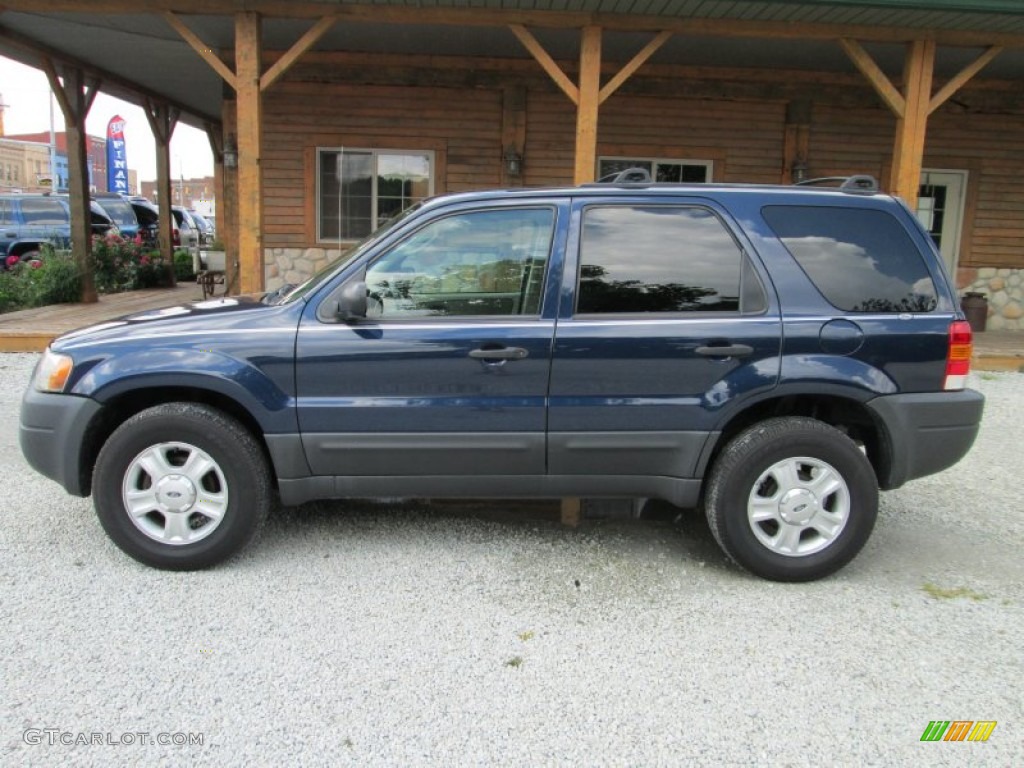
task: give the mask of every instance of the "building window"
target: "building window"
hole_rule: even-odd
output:
[[[712,181],[713,161],[707,160],[650,158],[606,157],[599,158],[598,179],[630,169],[637,168],[647,169],[652,179],[657,182],[706,183]]]
[[[360,239],[368,235],[384,222],[433,193],[434,154],[429,151],[378,150],[339,148],[318,148],[316,173],[317,241],[340,241]]]

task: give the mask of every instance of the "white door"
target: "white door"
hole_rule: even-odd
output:
[[[931,235],[942,255],[948,272],[955,279],[963,221],[964,203],[967,185],[967,171],[926,169],[922,171],[917,212],[918,218]]]

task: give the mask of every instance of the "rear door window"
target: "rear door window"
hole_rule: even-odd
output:
[[[834,307],[851,312],[929,312],[937,306],[936,288],[921,254],[900,222],[884,211],[856,208],[813,206],[769,206],[761,209],[765,220],[820,292]]]
[[[31,225],[67,225],[69,221],[69,216],[62,203],[54,199],[41,198],[37,199],[26,198],[20,201],[21,213],[25,223]]]
[[[742,311],[762,311],[765,306],[763,290],[753,270],[746,268],[744,253],[720,219],[709,209],[698,206],[601,205],[589,207],[584,211],[576,314],[633,313],[737,312]]]

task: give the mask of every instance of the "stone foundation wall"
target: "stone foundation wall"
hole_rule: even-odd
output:
[[[265,286],[268,291],[275,290],[286,283],[297,285],[328,264],[337,260],[345,251],[335,248],[269,248],[264,250],[265,268]]]
[[[976,292],[984,294],[989,303],[987,330],[1024,330],[1024,270],[1003,268],[970,268],[958,270],[959,293],[962,298],[967,292]]]

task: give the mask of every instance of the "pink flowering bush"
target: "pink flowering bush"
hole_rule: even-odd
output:
[[[93,253],[94,277],[97,291],[101,293],[110,293],[158,286],[165,283],[167,275],[163,259],[158,252],[115,234],[109,234],[103,237],[93,236]]]

